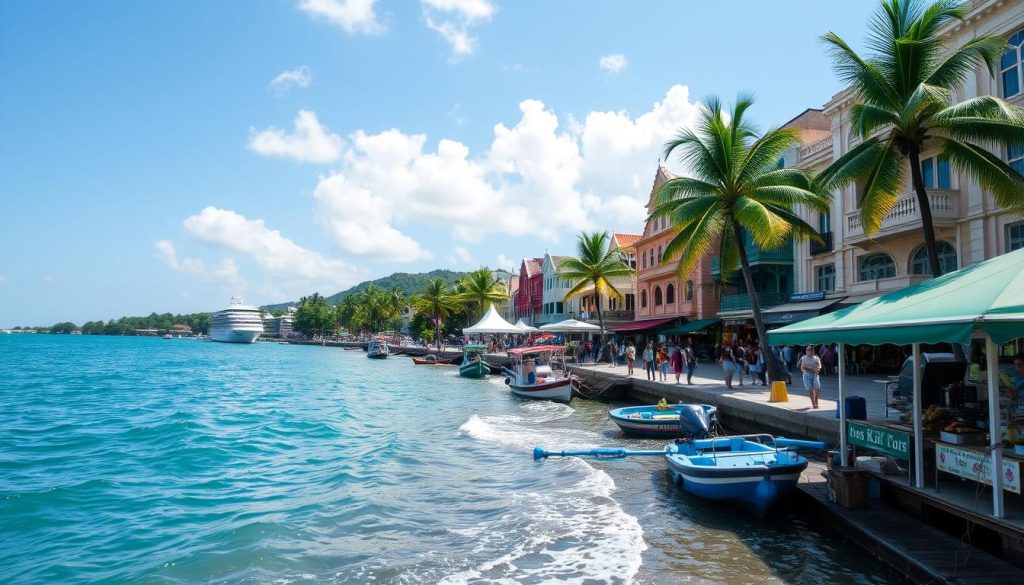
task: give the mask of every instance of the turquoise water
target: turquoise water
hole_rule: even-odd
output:
[[[270,344],[242,345],[151,338],[0,335],[0,579],[4,583],[511,583],[822,582],[897,583],[896,579],[838,538],[815,531],[809,520],[785,511],[762,522],[743,512],[689,497],[672,486],[662,463],[645,459],[595,463],[574,459],[533,463],[532,446],[652,445],[621,438],[607,419],[608,404],[576,400],[570,406],[512,399],[499,378],[480,382],[458,378],[455,368],[415,366],[408,359],[368,360],[363,353],[330,348]]]

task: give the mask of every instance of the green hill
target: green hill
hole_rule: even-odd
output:
[[[426,273],[408,273],[398,272],[389,276],[370,281],[366,281],[345,290],[326,297],[327,302],[334,305],[345,296],[363,291],[372,284],[387,290],[397,287],[404,295],[408,296],[421,292],[429,280],[435,278],[440,278],[450,285],[453,285],[467,273],[441,269]],[[261,309],[269,312],[284,309],[290,306],[296,306],[298,301],[261,306]]]

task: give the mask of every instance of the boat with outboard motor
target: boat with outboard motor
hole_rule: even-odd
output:
[[[787,439],[766,434],[752,434],[700,439],[678,440],[660,450],[630,450],[622,448],[599,448],[590,450],[551,452],[539,447],[534,449],[534,459],[539,460],[554,456],[591,456],[603,459],[617,459],[629,456],[664,456],[674,481],[689,493],[709,499],[736,502],[751,508],[761,516],[780,498],[795,488],[801,474],[808,465],[807,459],[792,449],[826,449],[826,444],[822,442]]]
[[[510,349],[507,354],[513,361],[511,368],[503,368],[507,383],[513,394],[525,398],[550,400],[567,403],[571,401],[573,389],[572,384],[573,376],[564,369],[564,346],[535,346]]]
[[[479,379],[483,378],[490,373],[491,368],[484,359],[484,355],[488,347],[483,344],[468,344],[463,346],[463,358],[459,370],[460,376],[475,379]]]
[[[689,437],[703,439],[711,435],[716,422],[715,418],[717,411],[716,406],[705,404],[668,404],[664,399],[656,405],[627,407],[610,410],[609,416],[621,429],[625,433],[638,436],[664,438]]]
[[[387,340],[382,338],[374,338],[368,343],[367,350],[367,357],[373,359],[383,359],[387,358],[390,352],[388,345]]]

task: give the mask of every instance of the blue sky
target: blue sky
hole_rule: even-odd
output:
[[[0,2],[0,210],[0,327],[92,320],[156,312],[218,310],[235,294],[259,304],[291,300],[313,291],[330,294],[363,280],[401,271],[517,265],[521,257],[570,252],[580,228],[638,232],[662,143],[693,117],[695,102],[712,93],[731,99],[740,91],[753,91],[759,100],[750,114],[763,126],[781,124],[806,108],[820,106],[840,89],[818,37],[830,29],[860,48],[873,2],[539,2],[496,0],[325,0],[199,1]]]

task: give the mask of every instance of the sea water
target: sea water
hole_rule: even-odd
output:
[[[890,583],[898,580],[837,536],[819,532],[812,520],[784,510],[762,521],[743,511],[691,497],[673,486],[662,461],[650,457],[598,463],[579,459],[532,461],[532,447],[573,448],[608,445],[652,448],[657,442],[624,439],[607,418],[608,404],[578,400],[569,405],[512,398],[499,376],[482,381],[459,378],[455,367],[415,366],[405,357],[369,361],[361,351],[267,343],[236,345],[181,339],[31,335],[1,335],[0,354],[0,581],[8,584],[73,583],[577,583],[802,583],[833,582]]]

